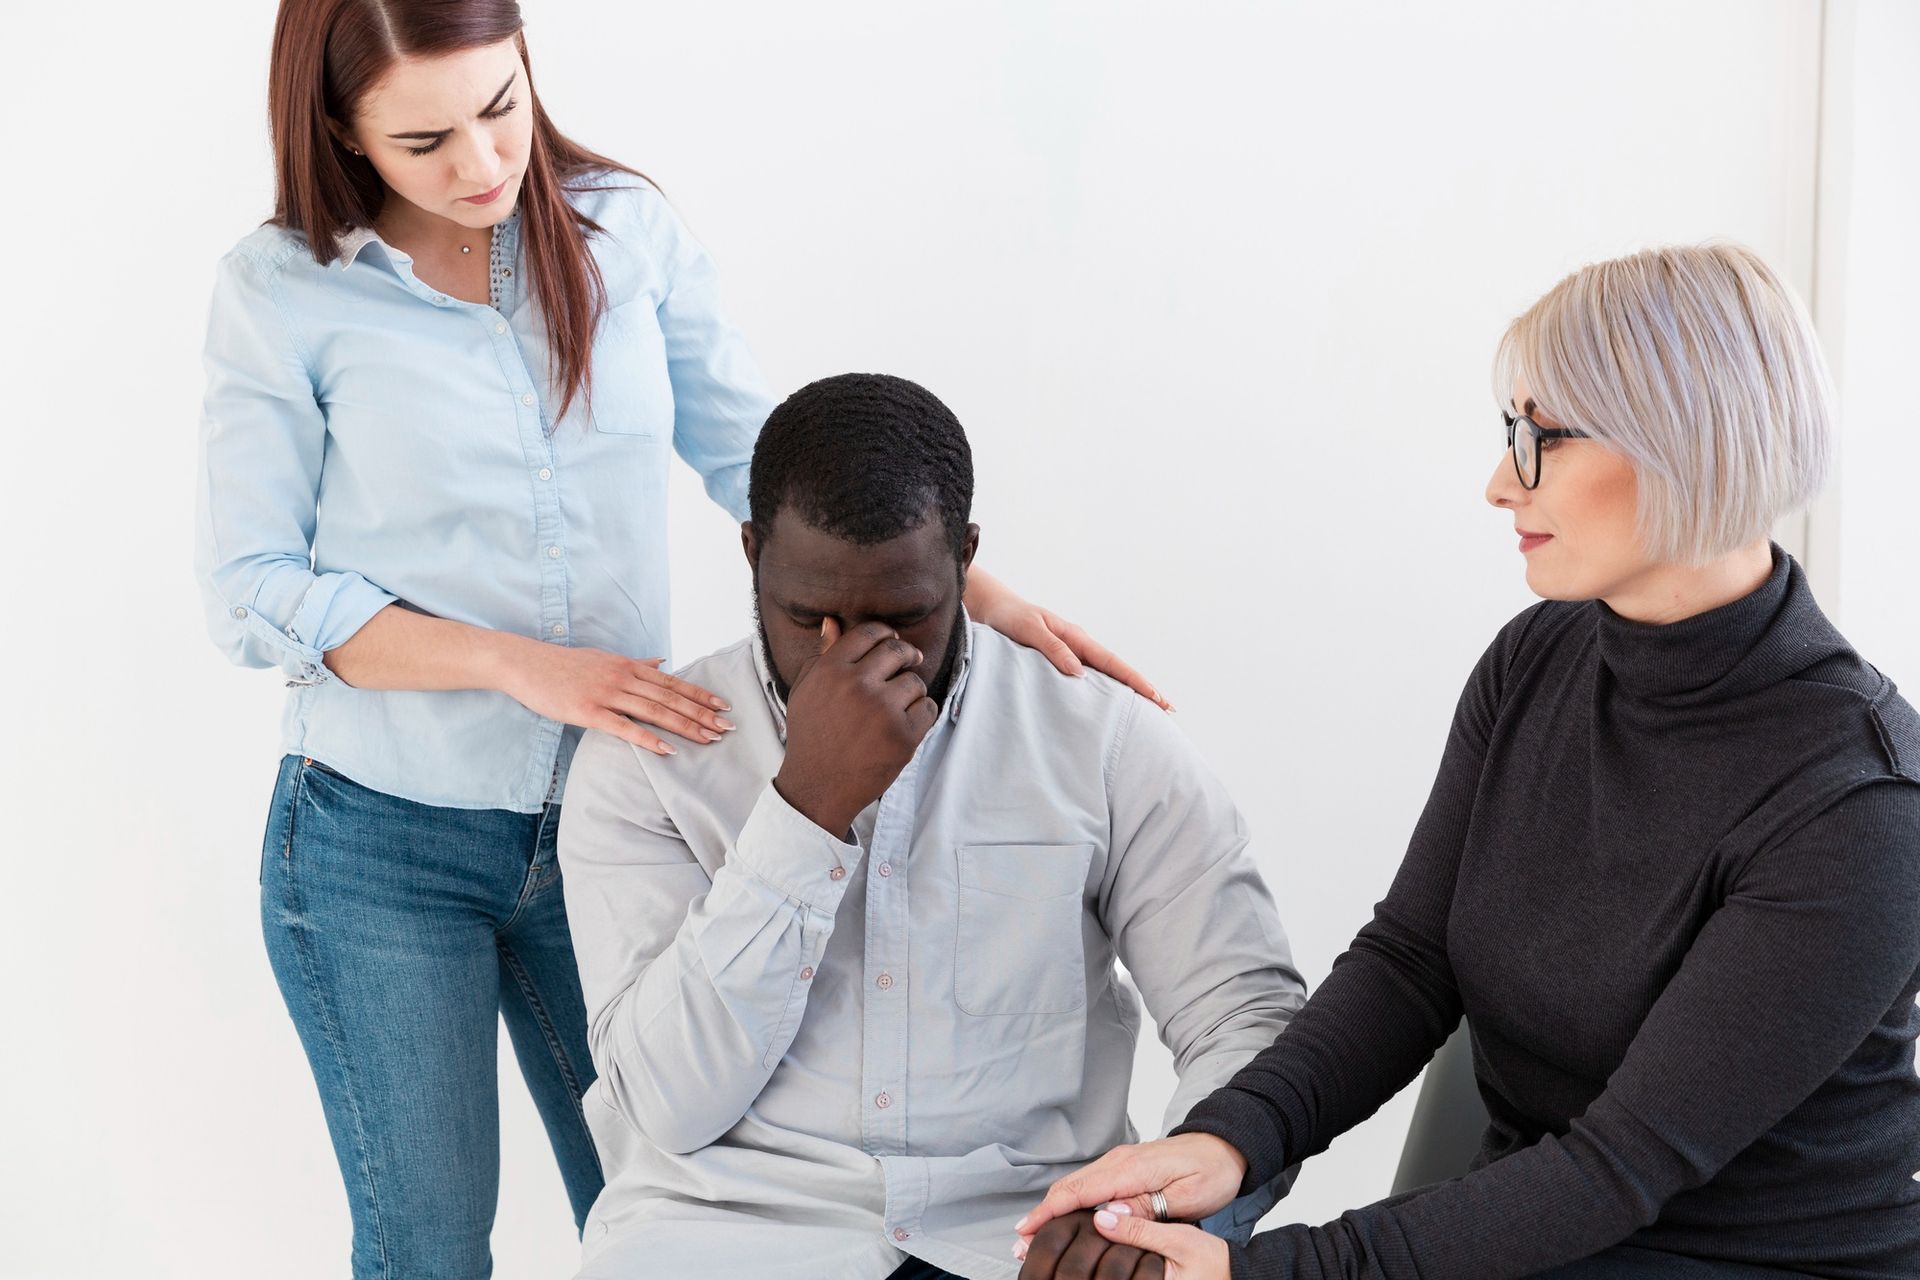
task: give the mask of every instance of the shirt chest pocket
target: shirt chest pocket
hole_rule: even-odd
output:
[[[602,435],[630,437],[661,442],[670,441],[674,422],[675,404],[664,340],[654,307],[643,297],[610,309],[601,319],[593,354],[592,424]]]
[[[1084,887],[1094,845],[962,845],[958,850],[958,889],[955,1000],[962,1012],[977,1016],[1065,1013],[1081,1008],[1085,1001],[1085,952],[1082,933]]]

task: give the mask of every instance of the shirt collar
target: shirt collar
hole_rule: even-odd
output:
[[[958,624],[962,629],[961,648],[951,683],[942,710],[944,718],[958,722],[970,673],[972,649],[972,626],[970,617],[962,604]],[[771,663],[757,630],[751,646],[756,674],[781,740],[785,742],[787,730],[786,704],[778,693]]]
[[[387,246],[370,227],[357,227],[349,230],[338,238],[338,267],[343,271],[353,264],[363,247],[371,243],[378,243],[392,256],[398,256],[396,251]]]

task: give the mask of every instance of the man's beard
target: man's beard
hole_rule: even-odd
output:
[[[956,602],[948,643],[935,679],[929,686],[928,694],[938,705],[943,705],[954,675],[965,638],[965,630],[961,617],[961,602]],[[777,694],[783,706],[791,700],[791,688],[780,672],[774,658],[755,591],[751,604],[758,640]]]

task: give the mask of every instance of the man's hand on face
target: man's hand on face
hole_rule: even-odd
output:
[[[787,742],[785,759],[774,784],[792,807],[835,836],[844,836],[857,814],[882,795],[908,763],[940,713],[915,667],[925,661],[922,652],[881,623],[862,623],[843,635],[830,617],[822,623],[821,652],[803,664],[792,685],[787,708]]]
[[[1164,1280],[1165,1260],[1157,1254],[1107,1240],[1096,1228],[1093,1220],[1094,1210],[1084,1209],[1050,1220],[1036,1233],[1029,1246],[1017,1280]]]

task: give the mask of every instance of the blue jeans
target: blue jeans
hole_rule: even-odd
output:
[[[579,1228],[603,1180],[579,1100],[594,1075],[587,1048],[585,1015],[555,854],[558,805],[536,814],[432,808],[365,788],[318,763],[289,755],[281,763],[263,846],[260,877],[262,922],[271,965],[311,1066],[346,1187],[353,1221],[352,1275],[358,1280],[474,1280],[491,1274],[490,1236],[499,1192],[497,1025],[504,1015],[522,1072],[544,1121]]]

